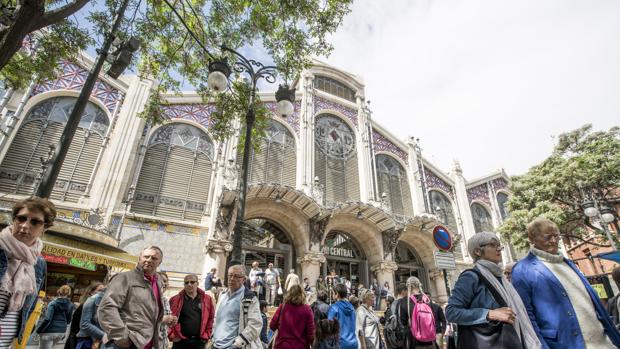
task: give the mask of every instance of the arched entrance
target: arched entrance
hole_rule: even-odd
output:
[[[323,265],[322,270],[322,274],[325,278],[331,271],[335,271],[336,275],[341,278],[351,281],[351,287],[357,287],[358,284],[368,285],[368,275],[369,273],[368,262],[363,251],[348,233],[337,231],[332,231],[326,235],[322,249],[323,254],[325,255],[326,261]]]
[[[394,274],[395,285],[403,283],[411,276],[417,277],[422,282],[424,291],[429,291],[426,271],[421,260],[413,248],[403,241],[399,241],[395,250],[394,258],[398,268]]]
[[[254,218],[246,221],[248,229],[244,233],[242,242],[244,263],[249,270],[253,262],[258,262],[260,268],[264,270],[269,263],[273,263],[274,267],[280,271],[282,275],[286,275],[290,269],[293,269],[293,262],[295,259],[295,250],[288,235],[281,226],[271,220],[260,218]]]

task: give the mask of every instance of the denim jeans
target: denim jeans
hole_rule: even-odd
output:
[[[53,346],[62,340],[65,334],[63,333],[42,333],[44,334],[40,334],[40,340],[39,349],[52,349]]]

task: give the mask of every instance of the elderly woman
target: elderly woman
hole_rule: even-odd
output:
[[[373,310],[376,299],[373,291],[368,289],[362,289],[359,294],[360,304],[356,311],[356,329],[361,346],[362,349],[379,349],[382,347],[381,342],[381,337],[379,327],[380,326],[379,319]]]
[[[474,268],[464,271],[459,277],[453,289],[446,308],[446,317],[448,322],[459,324],[459,337],[458,348],[479,348],[483,349],[542,348],[519,295],[510,282],[504,277],[501,265],[502,257],[501,252],[503,248],[497,236],[491,232],[482,232],[476,234],[468,240],[468,252],[475,262]]]
[[[56,216],[55,206],[45,198],[32,197],[16,203],[12,210],[13,223],[0,232],[0,349],[8,348],[15,337],[21,338],[28,318],[34,309],[34,305],[43,282],[46,271],[46,264],[41,255],[43,244],[40,238],[47,229],[51,227]]]

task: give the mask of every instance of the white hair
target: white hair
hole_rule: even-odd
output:
[[[494,242],[500,243],[499,239],[495,233],[491,232],[480,232],[475,234],[468,241],[468,252],[475,262],[481,257],[475,255],[475,249],[480,248],[484,245]]]
[[[230,269],[228,270],[233,269],[239,272],[239,274],[243,276],[244,277],[246,277],[246,271],[244,266],[239,264],[235,265],[233,265],[228,268]]]

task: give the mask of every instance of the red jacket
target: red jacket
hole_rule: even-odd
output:
[[[200,339],[206,342],[211,337],[215,311],[211,297],[206,294],[203,290],[198,289],[198,294],[197,296],[201,298],[201,308],[202,312],[200,328]],[[185,293],[182,289],[177,295],[173,296],[170,300],[171,313],[178,318],[183,307]],[[179,322],[168,330],[168,336],[171,341],[174,341],[178,339],[188,339],[181,333],[181,326]]]

